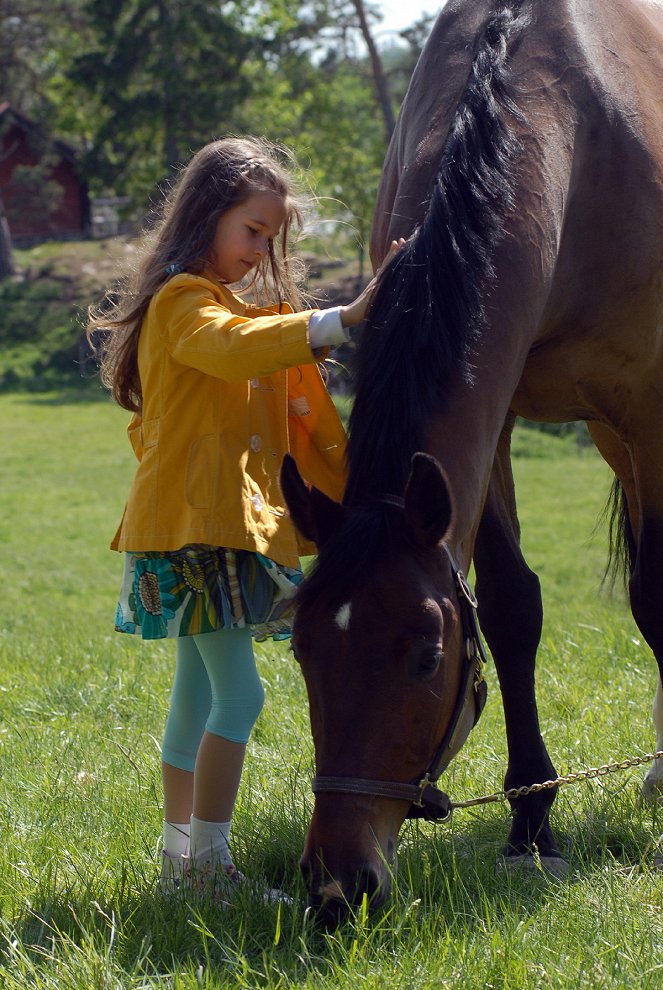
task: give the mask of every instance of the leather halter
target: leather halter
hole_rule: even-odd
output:
[[[417,783],[410,783],[347,777],[315,776],[312,781],[312,789],[315,794],[328,793],[360,794],[406,801],[410,806],[407,818],[422,818],[433,821],[447,819],[451,814],[452,807],[450,797],[434,785],[455,755],[456,736],[467,708],[471,704],[474,710],[473,727],[477,723],[486,702],[487,687],[483,674],[486,659],[477,618],[477,601],[467,580],[445,544],[444,548],[454,576],[465,648],[460,686],[451,720],[443,738],[435,751],[423,776]],[[404,509],[404,500],[395,496],[385,496],[379,501]]]

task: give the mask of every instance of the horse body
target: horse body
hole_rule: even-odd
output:
[[[417,65],[387,157],[377,203],[372,243],[373,261],[379,265],[391,238],[414,235],[384,274],[359,351],[357,391],[351,422],[348,487],[342,508],[304,490],[290,466],[284,472],[284,488],[295,523],[321,547],[318,570],[303,591],[293,636],[309,692],[318,777],[409,781],[421,776],[451,717],[460,682],[459,663],[466,637],[453,570],[440,550],[443,543],[464,572],[474,560],[481,622],[500,680],[509,749],[506,787],[528,784],[555,776],[538,727],[533,668],[543,620],[539,583],[522,557],[509,447],[515,415],[545,421],[585,420],[600,451],[615,472],[625,496],[623,519],[634,617],[661,665],[663,661],[663,567],[663,413],[663,106],[663,5],[639,0],[539,0],[492,9],[489,0],[456,0],[445,6]],[[386,895],[397,835],[408,809],[403,799],[321,791],[316,802],[303,859],[315,903],[333,909],[368,892],[378,901]],[[531,856],[533,846],[553,863],[560,856],[547,818],[554,790],[517,800],[506,852],[511,857]],[[458,749],[473,720],[465,710],[452,749]],[[360,556],[351,566],[343,549],[349,545]],[[663,788],[654,770],[648,783]]]
[[[517,385],[510,396],[511,381],[500,387],[516,413],[537,421],[619,420],[630,401],[612,395],[618,386],[642,393],[648,382],[660,380],[660,314],[663,291],[661,252],[663,217],[663,105],[654,95],[663,91],[663,5],[638,2],[558,2],[533,4],[533,17],[520,46],[511,56],[511,73],[517,88],[517,101],[530,125],[518,135],[525,144],[516,196],[518,215],[509,218],[508,239],[502,244],[495,262],[498,274],[490,306],[494,314],[481,346],[519,346],[510,363]],[[491,3],[453,3],[445,6],[414,76],[387,159],[377,204],[372,239],[372,259],[378,265],[391,238],[409,235],[425,213],[430,188],[469,68],[472,53],[467,41],[488,18]],[[488,354],[487,375],[496,372]],[[524,349],[528,357],[524,367],[519,364]],[[504,358],[496,374],[504,374]]]

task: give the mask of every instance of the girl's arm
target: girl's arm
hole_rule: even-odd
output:
[[[311,316],[309,327],[309,336],[312,349],[316,350],[322,347],[334,347],[349,339],[349,328],[362,322],[366,315],[369,304],[379,280],[381,274],[385,267],[406,241],[402,238],[393,241],[381,267],[359,297],[346,306],[334,307],[318,311]]]
[[[155,297],[146,317],[147,336],[156,333],[164,342],[173,359],[182,364],[229,381],[249,380],[299,365],[316,362],[326,355],[312,352],[339,344],[348,338],[344,328],[354,325],[363,319],[381,270],[354,303],[336,310],[256,314],[242,315],[231,309],[226,293],[212,288],[205,276],[177,275]],[[400,248],[400,242],[394,241],[385,263]]]
[[[145,335],[145,346],[149,348],[148,340],[154,334],[161,338],[166,350],[176,363],[231,382],[265,376],[298,365],[317,362],[318,358],[312,352],[308,331],[311,312],[259,313],[241,314],[230,309],[224,294],[203,277],[181,275],[171,280],[156,298],[148,313],[141,335]]]
[[[405,243],[405,238],[392,241],[388,252],[384,259],[382,264],[371,281],[360,295],[349,305],[340,307],[341,321],[344,327],[349,327],[360,323],[365,317],[373,294],[383,271],[396,254]]]

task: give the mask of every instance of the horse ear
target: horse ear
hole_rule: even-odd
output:
[[[411,471],[405,491],[405,503],[406,525],[409,537],[415,544],[423,549],[433,549],[441,543],[447,534],[451,525],[453,516],[453,505],[447,479],[438,461],[430,455],[420,452],[414,454],[411,464]]]
[[[280,473],[280,483],[282,492],[296,529],[304,538],[313,542],[320,548],[340,523],[344,515],[344,511],[341,505],[330,498],[318,489],[305,483],[298,470],[295,460],[290,454],[285,454]]]

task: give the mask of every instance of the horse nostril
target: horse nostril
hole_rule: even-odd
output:
[[[389,890],[389,878],[382,878],[376,869],[364,866],[356,871],[342,883],[338,880],[329,878],[311,890],[309,903],[317,923],[327,930],[332,930],[345,922],[350,915],[360,910],[365,898],[370,910],[375,910],[384,904]]]
[[[307,887],[310,888],[313,882],[313,869],[310,861],[302,857],[300,860],[300,871],[303,879]]]
[[[317,905],[312,905],[314,912],[315,923],[323,929],[330,932],[342,925],[349,918],[349,907],[346,901],[342,900],[331,900],[321,904]]]
[[[384,901],[385,895],[382,879],[375,868],[367,866],[357,871],[356,878],[355,888],[351,903],[355,905],[360,905],[363,899],[365,895],[372,907],[376,906]]]
[[[365,896],[371,904],[382,903],[388,890],[389,885],[376,869],[367,866],[358,869],[344,879],[337,879],[330,875],[323,879],[316,880],[309,871],[303,871],[311,896],[311,902],[313,906],[325,905],[331,902],[348,906],[360,906]]]

